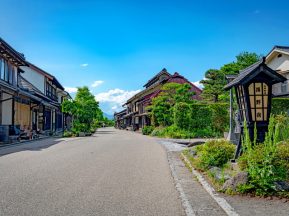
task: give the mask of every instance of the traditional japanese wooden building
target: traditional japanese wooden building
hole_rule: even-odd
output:
[[[200,94],[202,93],[202,90],[189,81],[184,77],[177,73],[171,74],[165,69],[162,70],[151,79],[143,86],[145,89],[132,97],[123,105],[126,106],[126,114],[122,116],[123,120],[125,123],[123,127],[132,130],[138,130],[146,125],[150,125],[151,123],[150,119],[147,112],[146,107],[150,105],[153,98],[157,97],[160,94],[162,86],[167,83],[176,83],[183,84],[188,83],[191,87],[191,91],[195,92],[193,98],[197,100],[201,100]],[[115,116],[119,116],[121,114],[116,112]]]
[[[34,65],[26,61],[23,54],[21,54],[14,49],[0,37],[0,141],[9,142],[9,137],[15,135],[21,131],[25,130],[42,132],[46,131],[50,132],[54,132],[58,130],[63,130],[65,120],[60,109],[60,105],[63,99],[70,97],[55,77],[46,73]]]
[[[287,46],[274,46],[267,56],[266,57],[266,64],[272,69],[276,71],[287,79],[286,81],[273,85],[273,90],[272,88],[273,96],[274,97],[289,97],[289,47]]]
[[[127,110],[125,109],[121,111],[114,114],[115,126],[115,128],[121,129],[125,129],[126,128],[126,124],[125,120],[127,120],[123,117],[127,114]]]

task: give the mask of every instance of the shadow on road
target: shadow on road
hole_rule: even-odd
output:
[[[96,131],[95,134],[111,134],[115,133],[115,131]]]
[[[40,151],[42,150],[50,147],[62,141],[58,138],[49,138],[47,139],[39,140],[35,141],[20,143],[12,144],[8,146],[5,146],[1,147],[0,145],[0,157],[6,155],[19,152],[26,151]]]

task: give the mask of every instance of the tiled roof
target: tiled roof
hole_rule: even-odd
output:
[[[5,41],[0,37],[0,49],[1,47],[0,51],[2,55],[2,52],[4,55],[4,53],[9,56],[13,58],[12,60],[19,66],[21,65],[26,66],[27,64],[25,60],[25,59],[24,55],[18,52]]]
[[[162,70],[147,82],[143,87],[148,87],[153,81],[158,79],[158,77],[159,77],[163,74],[168,74],[166,75],[171,76],[171,74],[167,72],[166,68],[163,68]]]
[[[238,76],[232,81],[225,86],[224,89],[226,89],[226,90],[231,88],[245,79],[254,73],[257,68],[262,65],[265,67],[266,71],[270,71],[270,76],[275,79],[274,81],[275,83],[286,80],[286,79],[275,71],[268,67],[265,63],[265,58],[263,58],[263,59],[242,70],[240,71]]]
[[[192,89],[195,93],[199,93],[199,94],[203,91],[191,82],[188,80],[183,76],[176,72],[167,80],[168,83],[171,82],[182,84],[183,84],[187,83],[191,85]]]
[[[289,54],[289,47],[287,46],[276,46],[272,49],[274,49],[274,48],[281,51],[288,52]]]
[[[261,65],[263,61],[261,60],[257,62],[248,67],[243,70],[240,71],[238,76],[231,82],[224,87],[226,89],[227,89],[237,84],[238,83],[247,76],[253,71]]]
[[[289,54],[289,46],[281,46],[275,45],[277,46],[274,46],[266,56],[267,60],[271,55],[272,54],[276,51],[277,52],[285,52]]]

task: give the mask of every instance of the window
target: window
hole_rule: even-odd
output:
[[[7,83],[8,81],[9,77],[8,73],[9,75],[8,65],[7,61],[4,61],[4,79]]]
[[[8,76],[8,80],[9,78],[8,82],[11,84],[13,84],[14,69],[14,66],[10,64],[8,64],[8,73],[9,71]]]
[[[4,59],[0,57],[0,78],[5,81],[11,84],[13,84],[14,68],[14,66],[9,63]]]
[[[51,84],[47,82],[46,85],[46,95],[53,100],[57,100],[56,92],[56,88],[54,88]]]
[[[4,79],[4,67],[5,69],[4,64],[4,59],[0,57],[0,77],[3,81]]]
[[[249,85],[249,96],[250,100],[251,112],[252,120],[255,121],[267,121],[268,114],[267,110],[268,104],[268,85],[265,83],[253,83]]]

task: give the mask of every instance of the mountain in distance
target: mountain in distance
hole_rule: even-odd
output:
[[[103,112],[103,116],[109,119],[109,120],[113,120],[114,118],[114,116],[110,114],[104,113]]]

